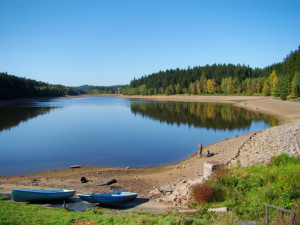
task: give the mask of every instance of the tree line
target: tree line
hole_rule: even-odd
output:
[[[8,100],[9,99],[25,98],[44,97],[55,97],[69,95],[78,95],[84,93],[82,90],[74,88],[66,87],[62,85],[52,85],[47,83],[19,77],[5,73],[0,73],[0,99]]]
[[[117,86],[112,86],[108,87],[104,86],[94,86],[87,89],[86,90],[87,93],[92,95],[97,94],[121,94],[121,91],[124,86],[125,88],[125,85],[115,85]]]
[[[197,95],[210,94],[240,94],[251,95],[255,94],[260,95],[280,97],[285,100],[288,95],[292,97],[298,97],[300,94],[300,45],[298,50],[292,51],[283,61],[264,68],[253,68],[244,65],[222,64],[216,64],[183,69],[172,69],[141,77],[140,79],[133,79],[130,84],[122,89],[122,94],[131,95],[155,95],[160,94],[164,95],[183,94]]]
[[[87,85],[76,88],[68,87],[61,85],[52,85],[47,83],[19,77],[5,73],[0,73],[0,99],[32,98],[37,97],[55,97],[68,95],[89,94],[114,94],[137,95],[164,95],[185,94],[194,95],[217,94],[226,94],[260,95],[280,97],[285,100],[287,96],[296,97],[300,96],[300,45],[297,50],[290,52],[283,61],[264,68],[253,68],[244,65],[222,64],[216,64],[183,69],[172,69],[151,74],[131,81],[129,85],[121,85],[108,87],[100,86],[89,86]]]

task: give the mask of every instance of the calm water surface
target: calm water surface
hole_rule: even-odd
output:
[[[0,106],[0,176],[7,175],[23,174],[37,171],[68,167],[75,164],[86,165],[95,165],[125,167],[137,167],[161,165],[176,162],[184,159],[196,152],[198,143],[205,145],[250,132],[261,130],[277,124],[275,118],[237,108],[229,104],[202,103],[158,102],[133,100],[111,97],[88,97],[86,98],[78,98],[28,102],[17,105]]]

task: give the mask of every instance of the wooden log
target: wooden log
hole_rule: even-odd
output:
[[[101,184],[99,184],[99,186],[103,186],[112,184],[117,182],[116,179],[113,179],[109,181]]]
[[[89,187],[102,186],[108,185],[118,182],[114,179],[113,179],[109,181],[101,184],[86,185],[85,186],[85,187]]]

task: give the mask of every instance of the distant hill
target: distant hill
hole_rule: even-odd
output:
[[[126,86],[124,85],[102,86],[84,85],[76,87],[68,87],[61,85],[54,85],[43,82],[19,77],[5,73],[0,73],[0,99],[5,100],[23,98],[48,97],[56,97],[68,95],[91,94],[115,94],[120,93],[120,90]]]
[[[83,86],[73,87],[73,88],[82,90],[87,92],[91,89],[95,87],[96,86],[90,85],[81,85]]]
[[[83,86],[73,87],[73,88],[82,90],[87,92],[93,89],[113,89],[122,88],[126,86],[127,85],[118,85],[106,86],[102,86],[86,85],[81,85]]]
[[[83,91],[89,94],[120,94],[122,89],[122,88],[126,87],[126,85],[122,85],[104,86],[99,86],[87,85],[83,85],[75,88],[82,91]]]
[[[0,73],[0,99],[4,100],[7,99],[28,98],[43,97],[55,97],[69,95],[78,95],[84,93],[77,89],[72,88],[61,85],[53,85],[43,82],[19,77],[5,73]]]

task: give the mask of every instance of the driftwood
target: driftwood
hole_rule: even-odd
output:
[[[103,186],[112,184],[118,182],[114,179],[110,180],[110,181],[100,184],[87,185],[84,187],[90,187],[99,186]]]
[[[113,179],[109,181],[101,184],[99,184],[99,186],[103,186],[112,184],[118,182],[114,179]]]

